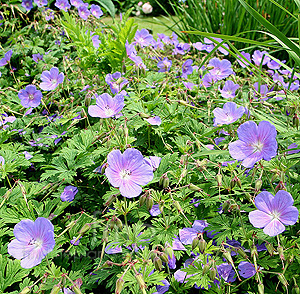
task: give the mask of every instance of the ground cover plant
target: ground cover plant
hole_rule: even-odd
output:
[[[104,13],[114,15],[115,9],[111,1],[85,3],[80,0],[33,1],[24,0],[3,5],[1,12],[0,101],[0,194],[0,293],[152,293],[299,293],[299,200],[299,70],[293,59],[279,60],[272,56],[274,47],[254,48],[239,52],[232,44],[208,36],[200,42],[185,43],[176,34],[152,36],[147,29],[138,29],[128,10],[109,26],[100,20]]]

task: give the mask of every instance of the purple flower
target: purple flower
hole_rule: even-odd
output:
[[[19,91],[18,96],[21,101],[21,105],[26,108],[34,107],[32,108],[34,108],[40,105],[41,101],[42,95],[41,91],[36,89],[36,86],[32,85],[27,85],[26,88]]]
[[[61,10],[63,10],[67,12],[67,10],[71,8],[71,6],[68,1],[69,0],[56,0],[55,5],[55,6]]]
[[[0,157],[0,167],[4,165],[5,164],[5,160],[1,155]]]
[[[185,81],[182,82],[185,87],[189,90],[192,90],[197,88],[199,86],[195,84],[190,82],[183,82]]]
[[[224,104],[223,109],[218,107],[213,110],[214,118],[214,126],[226,124],[227,125],[232,123],[236,121],[243,116],[243,115],[245,111],[244,107],[240,106],[238,109],[236,103],[232,102],[228,102]]]
[[[254,265],[249,262],[243,261],[238,265],[238,267],[240,276],[241,276],[246,279],[251,277],[255,275],[256,273],[256,271]]]
[[[152,294],[163,294],[169,290],[170,283],[165,279],[161,281],[160,282],[164,285],[156,285],[156,289],[158,291]]]
[[[224,48],[220,46],[219,45],[218,50],[225,55],[228,55],[229,54],[228,50],[224,49]],[[215,46],[215,42],[212,41],[207,38],[204,38],[204,42],[207,44],[212,44],[213,46],[212,48],[216,47]],[[224,41],[223,40],[219,38],[213,38],[215,37],[211,38],[220,43]],[[226,44],[222,44],[222,46],[227,47],[225,48],[229,49],[229,46]],[[211,49],[210,51],[212,51]]]
[[[82,5],[84,4],[82,0],[70,0],[71,4],[77,8],[78,8]]]
[[[165,56],[161,62],[160,60],[157,64],[157,68],[158,66],[159,70],[158,72],[167,72],[169,71],[171,66],[172,66],[172,61],[170,60],[166,57]]]
[[[112,74],[107,74],[105,78],[106,83],[109,85],[111,90],[113,94],[115,94],[119,93],[122,89],[122,88],[128,84],[128,80],[122,77],[121,73],[120,72],[116,72]]]
[[[195,239],[198,235],[198,233],[203,233],[206,226],[207,228],[208,224],[205,220],[195,220],[193,224],[192,228],[184,228],[180,230],[179,229],[179,233],[180,241],[185,245],[192,244],[193,239]]]
[[[113,99],[109,94],[105,93],[98,96],[96,96],[96,105],[93,105],[89,106],[88,111],[89,115],[93,117],[107,118],[112,117],[119,113],[123,108],[125,104],[124,103],[124,96],[121,94],[117,94]]]
[[[154,125],[159,125],[157,126],[161,125],[162,121],[160,117],[158,116],[153,116],[155,117],[151,117],[147,119],[145,119],[149,124]]]
[[[148,158],[145,158],[145,162],[153,168],[153,172],[154,171],[159,167],[161,161],[161,157],[155,156],[149,156],[149,160]]]
[[[100,6],[93,4],[92,3],[90,10],[91,14],[98,19],[103,15],[103,11],[101,10]]]
[[[261,98],[262,100],[266,100],[268,99],[267,94],[268,92],[269,94],[269,90],[267,85],[265,84],[260,85],[260,89],[259,86],[258,82],[255,82],[253,85],[255,89],[259,94],[260,92]]]
[[[60,197],[63,202],[67,201],[70,202],[74,200],[76,193],[77,195],[78,189],[79,188],[70,185],[65,187],[63,192],[62,192]]]
[[[137,54],[134,44],[129,44],[128,40],[127,39],[125,45],[127,56],[133,56],[137,55]]]
[[[187,78],[189,74],[192,74],[193,72],[193,66],[192,68],[193,61],[192,59],[188,59],[183,63],[182,68],[182,76],[183,78]]]
[[[249,53],[245,53],[243,50],[241,53],[242,56],[246,58],[249,62],[245,61],[240,55],[236,56],[239,58],[237,60],[241,67],[245,68],[246,67],[251,64],[251,57]]]
[[[274,60],[272,60],[270,59],[267,64],[268,68],[272,70],[276,70],[280,69],[281,65]],[[285,59],[284,61],[280,61],[283,63],[285,63]]]
[[[238,160],[242,160],[242,165],[249,168],[253,166],[256,162],[262,159],[269,161],[272,158],[276,156],[277,149],[277,145],[276,136],[277,135],[276,128],[270,122],[266,121],[260,122],[258,127],[254,121],[248,121],[243,124],[237,129],[237,133],[239,138],[240,139],[229,144],[229,153],[233,158]]]
[[[34,0],[34,1],[37,5],[39,7],[47,6],[48,2],[47,0]]]
[[[228,77],[229,76],[234,73],[232,69],[231,70],[231,65],[230,61],[225,59],[221,60],[217,58],[212,58],[214,59],[211,59],[208,65],[213,67],[214,68],[210,70],[210,72],[215,80],[221,80]]]
[[[93,46],[97,49],[98,49],[101,43],[101,41],[99,39],[99,35],[94,35],[92,36],[92,40]]]
[[[109,244],[107,247],[106,245],[105,252],[105,253],[110,254],[114,254],[123,252],[122,251],[122,247],[118,246],[114,247],[114,244],[116,243],[113,243]]]
[[[276,193],[275,198],[270,192],[264,191],[257,195],[255,199],[255,203],[257,210],[253,211],[249,213],[249,219],[252,225],[257,228],[264,228],[264,233],[270,236],[275,236],[285,231],[285,225],[292,225],[297,222],[299,213],[298,209],[294,206],[292,206],[294,202],[293,198],[290,193],[283,190],[281,190]]]
[[[157,204],[153,205],[151,209],[149,211],[150,215],[153,216],[157,216],[161,214],[161,212],[159,208],[159,206],[160,205]]]
[[[10,60],[13,52],[14,51],[10,50],[9,51],[5,53],[3,58],[1,59],[0,60],[0,67],[3,66],[5,66]]]
[[[48,8],[44,8],[46,9],[42,11],[42,13],[44,16],[47,22],[48,21],[52,19],[54,19],[54,11]]]
[[[32,56],[33,62],[34,60],[37,64],[39,60],[43,60],[43,55],[39,53],[35,54],[33,54]]]
[[[77,238],[79,237],[73,237],[72,241],[71,239],[70,242],[71,244],[75,246],[78,246],[80,242],[80,240],[82,237]]]
[[[28,11],[30,11],[33,7],[32,0],[23,0],[21,5]]]
[[[85,4],[81,5],[78,9],[78,13],[81,18],[85,20],[87,20],[90,14],[90,11],[88,9],[88,4],[86,5]]]
[[[132,56],[128,56],[135,64],[138,68],[142,68],[146,69],[146,65],[143,62],[142,58],[140,56],[130,55]]]
[[[130,148],[125,150],[123,155],[120,150],[114,150],[109,153],[107,159],[108,166],[104,172],[112,186],[119,187],[121,195],[128,198],[136,197],[141,194],[142,190],[142,186],[148,184],[153,178],[153,168],[146,163],[141,152],[134,148]]]
[[[178,236],[174,236],[176,237],[173,237],[172,249],[174,250],[178,250],[181,251],[181,250],[185,251],[186,249],[183,245],[181,241],[179,240]]]
[[[64,77],[64,73],[59,73],[59,72],[58,68],[54,67],[49,70],[51,71],[43,71],[41,75],[42,84],[41,82],[40,87],[43,90],[47,91],[54,90],[59,84],[63,83]]]
[[[173,50],[174,54],[179,54],[183,55],[190,51],[190,45],[187,43],[178,43],[175,45],[175,49]]]
[[[31,268],[41,263],[42,259],[50,252],[52,251],[55,245],[54,234],[54,228],[51,222],[47,219],[43,217],[39,217],[34,222],[28,219],[20,221],[14,228],[14,235],[16,239],[12,240],[8,245],[8,253],[17,259],[21,260],[21,266],[24,268]]]
[[[200,42],[197,42],[192,44],[194,48],[200,51],[206,50],[207,45],[204,44]]]
[[[29,153],[30,152],[25,151],[22,153],[25,155],[25,159],[29,160],[30,159],[34,156]]]
[[[231,264],[225,263],[223,263],[219,265],[218,264],[217,269],[218,273],[220,277],[222,277],[225,281],[229,283],[229,282],[233,282],[237,279],[233,277],[235,272],[234,271]],[[232,272],[233,270],[233,274],[232,276]]]
[[[150,45],[151,45],[154,40],[152,36],[147,29],[140,29],[142,30],[137,30],[137,31],[134,38],[137,44],[138,44],[142,47],[146,47]]]
[[[232,81],[231,80],[227,80],[222,90],[219,86],[219,90],[220,92],[222,97],[225,98],[234,98],[235,96],[235,92],[240,86]]]
[[[252,60],[254,61],[255,65],[259,66],[261,63],[262,61],[262,65],[263,65],[267,64],[270,60],[270,58],[266,56],[267,52],[265,51],[261,51],[258,50],[254,51],[254,52],[252,56]]]
[[[215,80],[213,74],[209,73],[207,73],[207,75],[206,73],[202,79],[202,81],[203,85],[207,88],[210,87],[214,84]]]
[[[299,147],[298,146],[296,143],[292,143],[292,144],[288,146],[288,149],[296,149],[294,150],[288,151],[287,154],[294,154],[300,152],[300,149],[297,149],[295,148]]]

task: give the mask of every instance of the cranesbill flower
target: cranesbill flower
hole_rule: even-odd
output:
[[[18,96],[21,101],[21,105],[26,108],[34,107],[32,108],[34,108],[40,105],[41,101],[42,95],[41,91],[36,89],[36,86],[32,85],[27,85],[26,88],[19,91]]]
[[[98,19],[103,15],[103,11],[101,9],[99,5],[92,4],[90,10],[91,14]]]
[[[82,0],[70,0],[71,4],[77,8],[78,8],[82,5],[84,4]]]
[[[40,88],[47,91],[54,90],[59,84],[63,83],[64,77],[64,73],[59,73],[59,72],[58,68],[54,67],[49,70],[51,71],[43,71],[41,75],[42,84],[41,82],[40,87]]]
[[[156,285],[156,288],[157,292],[152,293],[155,294],[163,294],[169,290],[170,284],[166,279],[163,280],[159,282],[163,284],[164,285]]]
[[[154,172],[159,166],[162,158],[157,156],[149,156],[149,160],[148,158],[145,158],[145,162],[150,165],[153,169]]]
[[[288,149],[296,149],[294,150],[288,151],[287,154],[294,154],[300,152],[300,149],[297,149],[295,148],[299,147],[298,146],[296,143],[292,143],[292,144],[288,146]]]
[[[226,124],[227,125],[232,123],[236,121],[243,116],[243,115],[245,111],[244,107],[240,106],[238,109],[236,103],[232,102],[228,102],[224,104],[223,109],[218,107],[213,110],[214,118],[214,126]]]
[[[237,60],[241,67],[245,68],[246,67],[251,64],[251,57],[249,53],[245,53],[243,50],[241,53],[242,56],[246,58],[249,62],[245,61],[243,58],[242,59],[240,55],[236,56],[239,58]]]
[[[214,68],[209,71],[215,80],[221,80],[228,77],[229,76],[234,73],[232,69],[231,70],[231,65],[230,61],[225,59],[221,60],[217,58],[212,58],[209,63],[208,66],[212,66]]]
[[[71,6],[68,1],[69,0],[56,0],[55,5],[55,6],[61,10],[63,10],[67,12],[67,10],[71,8]]]
[[[129,44],[128,40],[126,40],[125,46],[127,55],[128,57],[130,56],[137,55],[137,52],[135,48],[134,44]]]
[[[105,171],[105,175],[106,175],[109,181],[114,187],[118,187],[122,196],[129,198],[136,197],[141,194],[142,190],[142,186],[148,184],[153,178],[153,168],[146,163],[141,152],[134,148],[130,148],[125,150],[123,155],[120,150],[114,150],[109,153],[107,159],[108,166]]]
[[[8,64],[9,60],[10,61],[13,51],[11,50],[9,50],[9,51],[5,53],[3,58],[1,59],[0,60],[0,67],[5,65]]]
[[[101,41],[99,39],[99,35],[94,35],[92,36],[92,40],[93,46],[97,49],[98,49],[101,43]]]
[[[87,20],[90,14],[90,11],[88,9],[88,4],[86,5],[82,4],[84,5],[81,5],[78,9],[78,13],[81,18],[85,20]]]
[[[205,220],[195,220],[192,226],[192,228],[184,228],[180,230],[179,229],[179,233],[180,241],[185,245],[192,244],[194,238],[195,239],[198,235],[199,233],[203,233],[206,226],[207,228],[208,224]]]
[[[153,205],[151,209],[150,208],[149,212],[151,215],[152,216],[157,216],[161,214],[161,211],[158,204],[154,204],[156,205]]]
[[[251,277],[255,275],[256,271],[254,265],[249,262],[243,261],[238,265],[238,267],[240,276],[241,276],[246,279]]]
[[[124,96],[121,94],[117,94],[113,99],[109,94],[105,93],[98,96],[96,96],[96,105],[93,105],[89,106],[88,111],[89,115],[93,117],[108,118],[114,116],[120,112],[123,108],[125,104],[124,103]]]
[[[121,73],[120,72],[116,72],[112,74],[107,74],[105,78],[106,83],[109,85],[111,90],[113,94],[115,94],[119,93],[122,89],[122,88],[128,84],[128,80],[122,77]]]
[[[261,84],[259,88],[259,86],[258,82],[255,82],[253,85],[256,91],[262,96],[259,97],[263,100],[267,100],[268,98],[267,93],[271,92],[269,91],[268,86],[267,84]]]
[[[274,125],[267,121],[260,122],[258,127],[254,121],[248,121],[243,124],[237,129],[237,133],[239,138],[240,139],[229,144],[229,152],[231,156],[235,159],[242,161],[242,165],[249,168],[253,166],[256,162],[262,159],[269,161],[272,158],[276,156],[277,148],[277,144],[276,137],[277,133]]]
[[[187,78],[189,74],[192,74],[193,72],[193,66],[192,68],[193,61],[192,59],[188,59],[183,63],[182,68],[182,76],[183,78]]]
[[[5,160],[3,156],[0,156],[0,166],[3,166],[5,164]]]
[[[252,56],[252,59],[255,64],[255,65],[259,66],[262,62],[262,66],[263,65],[267,64],[270,60],[270,58],[264,54],[268,54],[266,53],[268,52],[264,51],[255,50]]]
[[[30,11],[33,7],[32,0],[23,0],[21,5],[28,11]]]
[[[45,17],[46,21],[48,21],[55,18],[54,15],[54,11],[48,8],[44,8],[46,9],[42,11],[43,16]]]
[[[153,116],[155,117],[151,117],[147,119],[145,119],[149,124],[154,125],[159,125],[157,126],[161,125],[162,121],[160,117],[158,116]]]
[[[142,30],[137,30],[137,31],[134,38],[137,44],[138,44],[142,47],[146,47],[150,45],[151,45],[154,40],[152,35],[151,35],[147,29],[140,29]]]
[[[174,54],[179,54],[184,55],[188,52],[190,51],[190,45],[187,43],[177,43],[175,46],[174,50],[173,51]]]
[[[131,56],[128,56],[135,64],[138,68],[142,68],[146,69],[146,65],[143,62],[142,58],[139,56],[133,55],[129,55]]]
[[[171,66],[172,66],[172,61],[170,60],[166,57],[164,57],[163,60],[162,60],[157,63],[157,68],[158,66],[159,70],[158,72],[167,72],[169,71]]]
[[[228,49],[229,51],[229,46],[227,44],[223,44],[221,45],[225,47],[226,48],[224,48],[220,46],[218,48],[219,51],[225,55],[228,55],[229,54]],[[216,43],[211,40],[207,38],[204,38],[204,42],[207,44],[211,44],[214,46],[212,47],[213,49],[216,45]],[[211,38],[220,43],[224,41],[223,40],[219,38]],[[224,49],[227,48],[228,50]]]
[[[37,5],[39,7],[47,6],[48,2],[47,0],[34,0],[34,1]]]
[[[214,78],[213,74],[209,73],[207,73],[207,75],[206,73],[202,79],[202,82],[205,87],[207,88],[212,86],[216,80]]]
[[[21,260],[21,266],[24,268],[31,268],[41,263],[42,259],[50,252],[52,251],[55,245],[54,234],[54,227],[51,222],[47,219],[43,217],[39,217],[33,222],[32,220],[28,219],[23,220],[16,224],[14,228],[14,235],[16,239],[12,240],[8,245],[8,253],[17,259]]]
[[[35,54],[33,54],[32,56],[33,62],[34,60],[37,64],[39,60],[43,60],[43,55],[39,53]]]
[[[62,192],[60,197],[63,202],[67,201],[70,202],[74,200],[76,193],[77,195],[78,189],[79,188],[70,185],[65,187],[63,192]]]
[[[108,254],[112,254],[121,253],[122,251],[122,247],[119,246],[113,247],[115,243],[110,243],[112,244],[107,245],[105,249],[105,253]]]
[[[220,92],[222,97],[225,98],[234,98],[236,90],[240,87],[237,83],[236,85],[233,81],[230,80],[227,80],[222,90],[219,86],[219,90]]]
[[[298,219],[299,210],[294,206],[293,207],[294,200],[290,193],[283,190],[279,190],[274,197],[270,192],[264,191],[257,195],[255,199],[255,206],[258,209],[249,213],[249,219],[252,225],[257,228],[264,228],[264,233],[270,236],[275,236],[285,231],[285,225],[292,225],[296,223]]]

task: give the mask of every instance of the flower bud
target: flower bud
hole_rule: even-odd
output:
[[[193,239],[192,244],[192,250],[194,250],[197,246],[198,248],[199,241],[198,237],[197,237]]]
[[[273,256],[274,252],[274,248],[272,244],[267,242],[266,243],[265,245],[270,255]]]
[[[258,286],[258,293],[260,294],[264,294],[264,285],[261,283],[259,283]]]
[[[103,236],[102,241],[107,243],[108,241],[108,239],[109,233],[107,229],[106,228],[103,232]]]
[[[231,250],[229,249],[225,250],[223,253],[223,257],[231,264],[233,264],[233,260],[231,254]]]
[[[82,108],[80,112],[80,117],[83,118],[87,117],[85,110]]]
[[[110,261],[108,260],[100,267],[106,269],[107,269],[112,267],[113,265],[114,264]]]
[[[163,188],[167,188],[169,185],[169,179],[167,175],[168,174],[165,174],[163,179],[163,183],[162,184]]]
[[[298,130],[299,124],[299,118],[297,114],[294,114],[292,121],[293,126],[297,128]]]
[[[155,268],[157,271],[161,271],[162,269],[162,263],[161,259],[157,256],[156,256],[153,261]]]
[[[178,201],[173,201],[173,203],[175,207],[180,213],[183,212],[183,211]]]
[[[259,192],[261,188],[263,183],[261,179],[260,178],[256,180],[255,185],[255,191],[257,194],[258,190]]]
[[[250,249],[251,255],[251,257],[255,256],[253,255],[258,256],[258,254],[257,247],[254,245],[252,245]]]
[[[196,166],[199,170],[200,171],[205,170],[206,168],[206,164],[207,166],[208,160],[206,159],[202,159],[204,160],[199,161],[201,160],[196,160]]]
[[[86,107],[89,107],[91,102],[91,93],[87,93],[85,97],[84,104]]]
[[[28,287],[26,287],[18,294],[27,294],[31,292],[31,288],[27,286]]]
[[[279,281],[282,283],[285,288],[287,288],[288,284],[288,283],[285,277],[282,273],[279,273],[278,276]]]
[[[235,187],[236,183],[236,181],[234,177],[230,182],[230,190],[231,190]]]
[[[239,188],[242,188],[241,180],[237,177],[235,177],[236,184],[237,184]]]
[[[73,290],[75,293],[76,294],[82,294],[82,293],[80,289],[76,284],[74,287],[73,285]]]
[[[116,224],[117,228],[121,230],[123,228],[122,221],[118,218],[116,218]]]
[[[243,258],[247,259],[249,257],[247,255],[241,247],[240,246],[237,250],[237,253],[243,257]]]
[[[140,274],[136,274],[135,277],[141,289],[142,289],[146,288],[146,284],[145,283],[142,275]]]
[[[209,268],[210,270],[210,265],[208,264],[209,263],[205,264],[203,268],[202,273],[204,276],[207,272],[208,274]]]
[[[115,294],[120,294],[123,289],[124,284],[124,280],[121,278],[123,277],[119,278],[116,282],[116,285]]]
[[[139,207],[143,206],[145,204],[147,196],[144,194],[141,196],[140,195],[139,203]]]
[[[230,201],[228,200],[224,202],[222,206],[223,213],[224,212],[228,212],[228,210],[230,206]]]
[[[298,285],[296,283],[292,289],[292,294],[300,294],[300,290]]]
[[[209,271],[209,277],[213,282],[215,280],[216,276],[216,269],[215,268],[211,268]]]
[[[61,289],[60,286],[56,285],[54,285],[52,289],[50,294],[58,294],[59,293]]]
[[[166,253],[161,253],[159,256],[162,261],[166,263],[170,262],[169,261],[168,257]]]
[[[79,235],[83,236],[81,235],[83,235],[91,229],[91,224],[89,223],[86,224],[85,223],[81,229],[80,228]]]
[[[111,205],[115,200],[117,196],[116,194],[109,196],[108,200],[104,203],[104,207],[105,205],[106,207]]]
[[[191,191],[201,192],[199,191],[203,190],[197,186],[193,184],[189,184],[188,187]]]
[[[207,243],[202,237],[199,241],[198,245],[199,249],[199,251],[203,254],[206,248]]]
[[[170,257],[172,257],[174,254],[174,252],[171,246],[167,246],[164,251],[165,251],[166,254]]]
[[[147,119],[151,117],[150,115],[146,114],[141,112],[140,114],[139,112],[139,116],[142,118],[143,118]]]
[[[112,230],[113,230],[116,224],[116,218],[117,217],[113,216],[108,224],[109,228]]]
[[[278,246],[277,250],[280,258],[281,260],[285,260],[283,247],[282,246]]]
[[[151,210],[152,206],[153,208],[154,203],[153,199],[149,194],[146,199],[146,206],[148,210]]]
[[[188,160],[188,159],[187,155],[182,155],[180,159],[180,164],[185,165],[187,164]]]

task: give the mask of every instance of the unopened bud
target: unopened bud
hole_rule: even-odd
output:
[[[261,188],[263,183],[261,179],[260,178],[256,180],[255,185],[255,192],[261,191],[260,190]]]
[[[109,228],[112,230],[113,230],[116,224],[116,218],[117,217],[113,216],[108,224]]]
[[[204,276],[207,272],[208,274],[209,268],[210,270],[210,265],[208,263],[204,265],[202,273]]]
[[[299,124],[299,118],[297,114],[296,113],[293,117],[292,123],[294,127],[296,127],[298,130]]]
[[[140,274],[136,274],[136,275],[135,277],[140,287],[140,289],[142,289],[146,288],[146,284],[145,283],[142,275]]]
[[[207,242],[203,239],[201,238],[199,241],[198,245],[199,249],[200,252],[203,253],[204,253],[204,252],[206,248]]]
[[[84,104],[86,107],[89,107],[91,102],[91,93],[87,93],[85,97]]]
[[[183,212],[183,211],[178,201],[173,201],[173,203],[175,207],[180,213]]]
[[[277,250],[280,258],[281,260],[285,260],[284,254],[284,250],[282,246],[278,246]]]
[[[199,241],[198,237],[197,237],[193,239],[192,244],[192,250],[194,250],[197,246],[198,248]]]
[[[170,262],[169,261],[168,257],[166,253],[161,253],[159,256],[162,261],[166,263]]]
[[[107,243],[108,241],[108,239],[109,233],[107,229],[106,228],[103,232],[103,236],[102,241]]]
[[[139,204],[140,207],[144,205],[146,201],[147,196],[144,194],[141,196],[140,195]]]
[[[282,283],[285,288],[287,288],[288,284],[288,283],[285,277],[282,273],[279,273],[278,276],[279,281]]]
[[[151,117],[150,115],[143,113],[139,113],[139,115],[142,119],[143,118],[147,119]]]
[[[121,278],[120,278],[116,281],[116,285],[115,294],[120,294],[123,289],[124,284],[124,280]]]
[[[105,269],[111,268],[113,265],[113,263],[111,261],[107,260],[101,267]]]
[[[243,258],[247,259],[249,257],[247,255],[241,247],[240,246],[237,250],[237,253],[243,257]]]
[[[292,289],[292,294],[300,294],[300,290],[298,285],[296,283]]]
[[[253,255],[258,256],[258,254],[257,247],[254,245],[252,245],[250,249],[251,255],[251,257],[255,256]]]
[[[219,188],[222,184],[222,175],[221,174],[217,174],[216,177],[216,178]]]
[[[242,188],[241,180],[237,177],[235,177],[235,179],[236,183],[239,188]]]
[[[258,286],[258,293],[260,294],[264,294],[264,285],[261,283],[259,283]]]
[[[189,184],[188,188],[192,191],[197,191],[198,192],[202,190],[202,189],[197,186],[193,184]]]
[[[123,228],[122,221],[118,218],[116,218],[116,224],[117,228],[121,230]]]
[[[163,183],[162,184],[163,188],[167,188],[169,185],[169,179],[167,175],[166,173],[163,179]]]
[[[152,206],[153,208],[154,203],[153,198],[149,195],[148,197],[147,195],[146,202],[146,206],[148,210],[151,210]]]
[[[52,289],[50,294],[58,294],[59,293],[61,289],[58,285],[54,285]]]
[[[117,196],[115,193],[114,195],[110,195],[108,199],[104,204],[104,206],[110,206],[115,200]]]
[[[231,190],[235,187],[236,183],[236,182],[235,178],[231,180],[230,183],[230,190]]]
[[[79,235],[83,236],[81,235],[83,235],[91,229],[91,225],[92,224],[88,223],[84,225],[83,226],[80,230],[79,233]]]
[[[230,249],[227,249],[227,250],[223,252],[223,257],[231,264],[233,264],[233,259],[232,258]]]
[[[31,288],[27,286],[28,287],[26,287],[18,294],[27,294],[31,292]]]
[[[157,271],[161,271],[162,267],[162,262],[160,258],[156,256],[153,261],[155,268]]]
[[[76,284],[74,287],[73,285],[73,290],[75,293],[76,294],[82,294],[82,293],[80,289]]]
[[[172,257],[174,255],[174,251],[173,251],[172,247],[168,246],[165,248],[165,253],[170,257]]]
[[[224,202],[222,206],[222,210],[225,212],[228,212],[228,210],[230,206],[230,201],[228,200]]]
[[[216,269],[215,268],[211,268],[209,271],[209,277],[213,282],[215,280],[216,276]]]
[[[187,169],[183,169],[181,174],[180,177],[180,178],[184,178],[187,174],[188,173]]]
[[[82,108],[80,112],[80,117],[83,118],[87,117],[85,110]]]
[[[265,245],[270,255],[273,256],[274,252],[274,248],[272,244],[267,242],[266,243]]]

